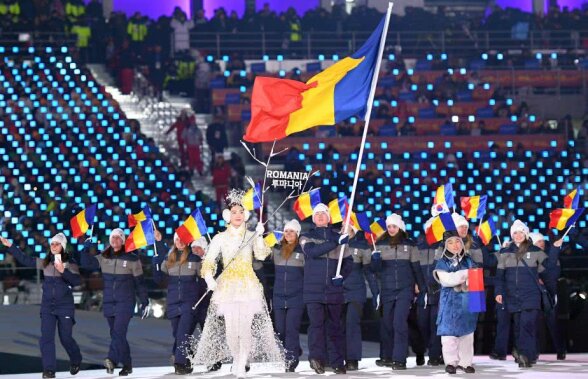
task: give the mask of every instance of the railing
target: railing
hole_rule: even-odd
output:
[[[400,51],[405,55],[422,55],[428,53],[449,53],[459,56],[471,56],[481,51],[534,50],[548,49],[561,51],[587,48],[588,30],[579,30],[557,31],[553,30],[535,31],[519,34],[509,31],[470,31],[454,30],[452,31],[389,31],[387,38],[386,52],[393,53]],[[369,31],[336,33],[314,32],[304,32],[301,42],[291,43],[287,33],[260,32],[252,33],[214,33],[192,32],[191,37],[191,46],[218,57],[238,53],[243,57],[259,59],[263,55],[275,56],[282,55],[286,58],[315,58],[320,54],[327,56],[337,54],[345,56],[357,50],[369,36]]]
[[[22,32],[6,32],[0,33],[0,46],[4,46],[8,45],[13,46],[37,46],[41,47],[50,46],[75,46],[77,36],[73,34],[69,34],[61,32],[51,32],[29,31],[24,31]]]

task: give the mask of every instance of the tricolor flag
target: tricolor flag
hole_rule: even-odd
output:
[[[181,226],[176,229],[176,232],[183,243],[184,241],[185,245],[190,243],[201,238],[202,236],[207,234],[207,227],[205,222],[199,209],[199,207],[191,213],[191,214],[184,222]]]
[[[370,232],[376,236],[376,239],[380,238],[382,235],[386,233],[387,229],[385,219],[379,219],[371,223],[369,228]]]
[[[564,197],[564,208],[573,209],[577,209],[579,204],[579,193],[578,189],[574,189],[574,190]]]
[[[274,232],[269,233],[264,239],[265,244],[269,247],[272,247],[276,245],[281,239],[283,235],[283,232],[276,231],[272,231]]]
[[[320,203],[321,203],[320,190],[317,188],[302,194],[297,198],[293,206],[293,209],[300,219],[303,220],[312,215],[313,208]]]
[[[129,227],[133,227],[139,223],[139,222],[144,221],[150,219],[152,219],[151,211],[149,207],[150,206],[145,206],[141,212],[134,214],[129,214],[128,217],[128,223]]]
[[[331,201],[328,205],[331,221],[332,225],[344,221],[348,208],[347,200],[345,196],[344,198],[335,199]]]
[[[585,208],[579,208],[577,209],[556,209],[550,213],[550,219],[549,228],[555,228],[561,230],[571,227],[578,219],[584,211]]]
[[[97,207],[95,203],[80,212],[77,215],[70,219],[70,224],[72,231],[73,237],[77,238],[85,234],[89,228],[93,225]]]
[[[465,217],[468,219],[476,218],[474,219],[481,219],[484,215],[486,211],[487,195],[481,195],[483,196],[461,197],[460,200],[461,208],[465,213]]]
[[[130,252],[146,246],[154,244],[155,242],[153,223],[151,219],[147,219],[136,224],[134,229],[126,240],[125,245],[125,251]]]
[[[261,208],[261,197],[262,193],[260,184],[258,182],[254,188],[250,188],[244,195],[242,199],[242,203],[244,208],[249,211],[254,210]]]
[[[385,16],[372,34],[362,47],[349,57],[343,59],[309,79],[306,83],[284,79],[265,77],[257,77],[254,83],[251,101],[251,120],[243,140],[250,142],[270,142],[319,125],[333,125],[358,114],[362,119],[366,112],[368,98],[378,56],[381,37],[384,30]]]
[[[484,287],[483,272],[483,268],[473,268],[468,270],[468,310],[473,313],[485,312],[486,308]]]
[[[366,231],[370,231],[370,222],[368,217],[366,213],[352,213],[352,214],[351,218],[354,225],[360,230]]]
[[[453,221],[452,217],[450,213],[442,213],[434,218],[429,228],[425,232],[427,243],[430,245],[442,240],[444,232],[450,230],[456,230],[456,227]]]
[[[496,227],[494,222],[491,217],[488,220],[484,222],[477,228],[476,227],[476,232],[479,237],[484,245],[487,245],[496,233]]]
[[[448,208],[455,207],[454,196],[451,182],[441,186],[437,188],[436,194],[434,198],[433,204],[446,204]]]

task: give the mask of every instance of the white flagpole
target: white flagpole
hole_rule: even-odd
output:
[[[561,238],[562,242],[563,240],[566,236],[567,236],[571,229],[572,228],[575,226],[575,223],[573,224],[569,227],[568,228],[564,234]]]
[[[363,153],[368,131],[376,88],[378,78],[388,30],[393,3],[389,2],[384,25],[380,41],[378,56],[372,80],[370,92],[368,97],[365,121],[357,164],[356,166],[353,185],[349,204],[349,208],[346,215],[343,230],[348,229],[352,210],[353,209],[355,194],[362,162]],[[342,262],[345,249],[345,245],[341,245],[339,257],[336,272],[336,278],[340,277]]]

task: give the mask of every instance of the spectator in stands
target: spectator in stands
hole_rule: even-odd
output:
[[[229,164],[225,161],[222,154],[217,154],[215,157],[215,161],[214,165],[211,170],[212,174],[212,183],[215,188],[217,204],[221,207],[224,205],[224,200],[227,194],[228,193],[231,175],[231,168]]]
[[[225,151],[223,150],[228,147],[228,142],[227,137],[226,128],[223,122],[224,121],[223,116],[218,114],[214,116],[212,123],[208,125],[206,132],[206,140],[208,145],[210,149],[211,157],[211,167],[212,165],[216,154],[221,154]],[[239,187],[233,187],[236,188],[241,188]]]
[[[188,158],[188,167],[191,175],[195,169],[201,177],[204,174],[203,169],[203,164],[201,156],[203,137],[202,133],[198,127],[195,122],[190,122],[187,127],[182,133],[183,140],[185,141],[186,146],[186,150]]]
[[[184,132],[190,124],[195,123],[195,117],[191,115],[189,110],[185,109],[180,112],[180,113],[175,122],[170,126],[166,132],[168,134],[175,130],[180,155],[180,159],[182,166],[187,166],[188,162],[188,155],[186,143],[184,137]]]
[[[230,164],[232,172],[231,174],[230,187],[235,188],[244,188],[245,166],[240,156],[236,152],[231,152],[230,158]]]
[[[211,111],[210,92],[211,69],[210,65],[199,52],[195,52],[196,69],[194,77],[195,99],[196,103],[195,107],[197,112],[207,113]]]
[[[175,7],[172,17],[172,20],[170,25],[173,31],[173,39],[172,52],[174,55],[179,52],[190,49],[190,30],[195,26],[191,20],[188,20],[186,14],[179,7]]]

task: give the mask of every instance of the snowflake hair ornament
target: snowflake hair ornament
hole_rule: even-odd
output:
[[[227,207],[223,210],[222,215],[223,220],[228,224],[230,224],[231,208],[236,205],[240,206],[244,208],[242,202],[243,196],[245,195],[245,191],[238,189],[231,189],[228,193],[225,199],[226,201]],[[244,209],[244,220],[247,221],[250,216],[250,210]]]

